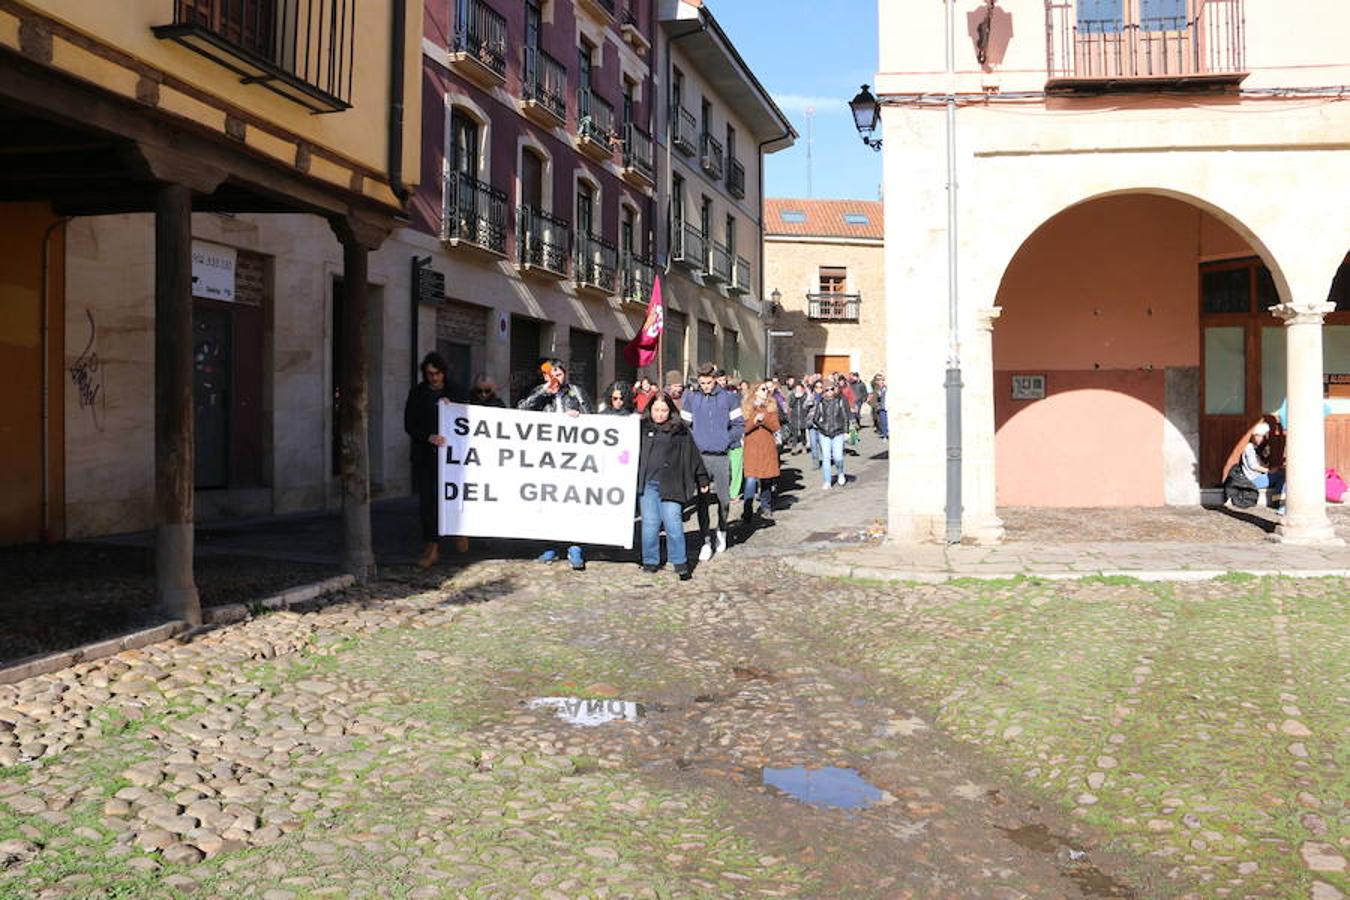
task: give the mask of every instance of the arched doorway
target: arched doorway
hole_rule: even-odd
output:
[[[1005,270],[996,297],[1002,312],[993,336],[996,484],[1000,506],[1147,506],[1200,503],[1203,489],[1218,486],[1229,450],[1283,389],[1283,326],[1267,309],[1278,302],[1279,273],[1269,271],[1256,242],[1239,225],[1180,197],[1149,193],[1119,193],[1088,200],[1055,214],[1026,239]]]

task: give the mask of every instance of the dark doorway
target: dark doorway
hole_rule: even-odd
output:
[[[199,300],[194,300],[194,484],[199,490],[262,485],[263,328],[261,307],[244,304]]]
[[[590,404],[594,403],[598,395],[597,379],[598,375],[598,362],[599,334],[575,329],[571,329],[570,336],[569,380],[579,389]]]
[[[628,340],[621,338],[616,338],[614,342],[615,378],[633,384],[637,379],[637,369],[627,359],[625,352]]]
[[[679,371],[683,376],[685,369],[686,316],[667,307],[665,313],[665,327],[663,335],[663,369],[661,376],[663,380],[665,372],[673,370]]]
[[[471,385],[472,373],[472,346],[467,343],[442,339],[437,339],[437,352],[445,359],[447,384],[453,399],[461,401],[466,399]]]
[[[510,403],[514,406],[542,380],[539,372],[541,337],[540,321],[513,315],[511,319],[510,348],[510,378],[509,389]]]

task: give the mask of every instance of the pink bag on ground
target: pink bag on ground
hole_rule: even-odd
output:
[[[1330,502],[1341,503],[1349,486],[1343,477],[1333,468],[1327,468],[1326,473],[1326,499]]]

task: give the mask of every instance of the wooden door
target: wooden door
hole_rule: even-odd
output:
[[[1268,310],[1279,301],[1268,269],[1256,258],[1203,265],[1200,274],[1200,301],[1201,414],[1199,475],[1202,488],[1222,484],[1227,463],[1253,423],[1283,403],[1283,326]],[[1281,449],[1272,445],[1272,459]]]
[[[815,373],[825,376],[836,374],[845,374],[849,372],[851,359],[846,355],[836,355],[816,354],[815,359]]]

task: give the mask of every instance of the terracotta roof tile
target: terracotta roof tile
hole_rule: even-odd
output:
[[[884,239],[883,202],[877,201],[831,199],[764,198],[764,231],[766,235],[812,237]]]

